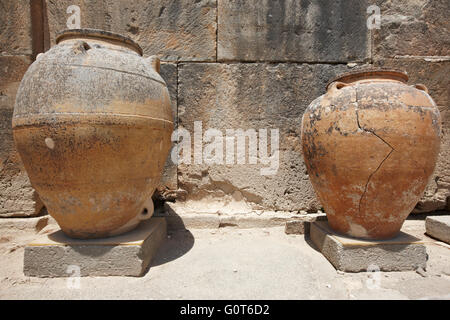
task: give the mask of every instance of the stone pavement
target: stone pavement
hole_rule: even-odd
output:
[[[424,220],[407,220],[403,229],[417,237],[423,237],[429,257],[426,271],[344,273],[336,270],[304,235],[286,235],[283,227],[240,229],[231,227],[169,231],[166,241],[158,251],[147,273],[142,277],[84,277],[79,279],[71,278],[44,278],[26,277],[23,273],[24,246],[36,237],[36,233],[53,232],[57,226],[49,225],[43,229],[35,224],[28,223],[32,228],[13,229],[10,225],[6,230],[0,226],[0,299],[435,299],[450,299],[450,246],[426,236]]]

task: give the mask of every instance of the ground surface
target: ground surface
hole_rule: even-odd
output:
[[[28,228],[21,231],[2,228],[0,239],[0,299],[437,299],[450,299],[450,246],[425,236],[424,220],[408,220],[402,229],[426,240],[429,258],[426,272],[416,272],[340,273],[314,248],[312,243],[302,235],[286,235],[282,227],[262,229],[236,229],[227,227],[218,229],[199,229],[187,231],[169,231],[168,239],[160,249],[148,272],[142,278],[124,277],[81,277],[79,288],[73,288],[76,283],[70,278],[33,278],[22,275],[24,246],[36,236]],[[49,232],[51,225],[39,232]]]

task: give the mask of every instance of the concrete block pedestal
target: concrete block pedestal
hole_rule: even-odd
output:
[[[166,237],[167,224],[164,218],[151,217],[151,219],[144,221],[135,229],[124,234],[108,238],[84,240],[73,239],[68,237],[60,230],[50,234],[42,235],[34,241],[25,247],[24,260],[24,272],[25,276],[44,277],[67,277],[76,275],[85,276],[142,276],[147,268],[158,249]]]
[[[395,238],[387,240],[361,240],[348,237],[338,234],[331,229],[326,221],[316,221],[311,224],[310,231],[310,237],[313,242],[321,252],[333,265],[338,270],[347,272],[384,271],[398,271],[415,270],[419,268],[426,269],[427,254],[425,245],[421,240],[404,232],[400,232]]]
[[[434,238],[447,243],[450,244],[450,215],[443,216],[428,216],[425,223],[426,229],[426,233],[430,236]]]

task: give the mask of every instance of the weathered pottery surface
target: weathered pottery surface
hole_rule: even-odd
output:
[[[327,214],[329,224],[335,231],[354,237],[373,239],[385,239],[393,237],[398,233],[404,221],[419,200],[435,167],[440,145],[441,123],[439,111],[424,85],[411,86],[406,84],[408,79],[406,73],[384,70],[367,70],[341,76],[329,85],[326,93],[312,102],[302,117],[302,133],[303,153],[312,185]]]
[[[103,31],[83,29],[63,31],[59,36],[56,45],[44,54],[40,54],[27,71],[18,90],[13,119],[13,129],[15,142],[33,186],[36,190],[50,213],[68,236],[79,238],[97,238],[119,234],[135,228],[140,220],[150,218],[153,212],[152,194],[160,178],[164,164],[170,148],[173,125],[169,94],[164,81],[159,74],[159,60],[154,57],[143,59],[141,48],[129,38]]]

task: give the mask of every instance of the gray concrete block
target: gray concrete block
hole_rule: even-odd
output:
[[[385,271],[398,271],[415,270],[419,268],[426,268],[427,255],[426,248],[423,242],[419,239],[403,232],[394,238],[387,240],[360,240],[339,235],[330,229],[327,222],[323,221],[316,221],[311,224],[310,237],[313,242],[327,259],[331,262],[336,269],[347,272],[356,272],[376,270]]]
[[[135,229],[127,233],[114,237],[98,239],[81,240],[69,238],[60,230],[54,233],[42,235],[34,241],[25,247],[24,260],[24,272],[25,276],[46,277],[65,277],[74,276],[73,270],[79,269],[81,276],[142,276],[156,252],[166,237],[166,222],[164,218],[152,218],[143,222]]]
[[[430,236],[434,238],[450,244],[450,215],[444,216],[427,216],[425,223],[426,229],[426,233]]]

